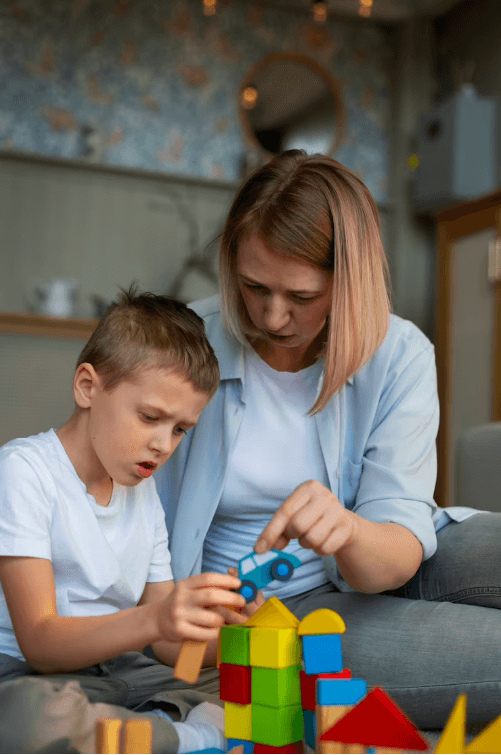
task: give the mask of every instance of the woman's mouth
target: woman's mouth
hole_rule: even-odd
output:
[[[149,462],[143,462],[138,465],[137,471],[139,475],[144,478],[147,478],[151,476],[155,470],[156,464]]]
[[[293,334],[287,335],[280,335],[274,334],[268,331],[266,331],[269,338],[276,341],[285,341],[293,337]]]

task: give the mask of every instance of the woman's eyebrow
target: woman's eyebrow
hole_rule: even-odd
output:
[[[310,295],[322,293],[322,290],[318,291],[318,290],[313,291],[311,290],[306,290],[300,289],[302,290],[288,290],[287,294],[288,293],[301,294],[310,294]],[[249,277],[243,274],[239,274],[240,277],[249,282],[253,284],[262,286],[263,288],[267,288],[264,284]]]

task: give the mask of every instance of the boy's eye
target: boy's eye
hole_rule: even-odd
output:
[[[186,429],[181,427],[177,427],[176,429],[178,433],[178,434],[185,435],[187,434],[187,430]]]
[[[145,421],[150,422],[154,422],[158,420],[158,418],[143,413],[142,416]]]

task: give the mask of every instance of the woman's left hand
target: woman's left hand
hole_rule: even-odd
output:
[[[318,481],[310,480],[299,485],[280,507],[261,534],[254,550],[260,554],[271,548],[281,550],[286,547],[291,539],[297,539],[302,547],[313,550],[317,555],[324,556],[333,554],[353,540],[355,536],[358,516],[345,509],[335,495]]]

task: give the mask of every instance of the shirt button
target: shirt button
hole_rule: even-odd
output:
[[[340,468],[337,468],[336,473],[336,475],[339,479],[341,475],[341,471]]]

